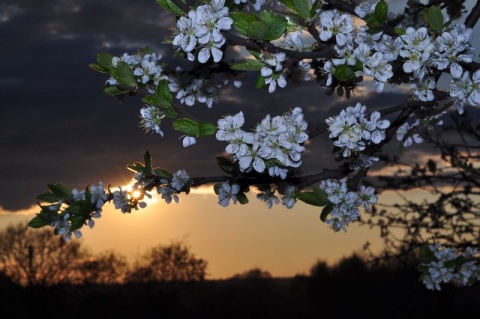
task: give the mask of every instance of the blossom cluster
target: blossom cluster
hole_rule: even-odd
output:
[[[189,186],[191,181],[189,176],[185,169],[181,169],[176,172],[172,174],[171,178],[167,178],[163,177],[159,178],[159,182],[157,182],[156,191],[167,204],[170,204],[172,201],[178,204],[179,200],[178,194],[181,192],[186,190]],[[136,173],[134,176],[135,182],[133,185],[133,190],[139,190],[140,192],[138,199],[142,200],[143,196],[151,197],[151,195],[143,191],[146,185],[151,182],[153,177],[158,177],[153,168],[148,177],[146,173]],[[146,203],[142,202],[141,208],[146,207]]]
[[[112,59],[112,66],[115,68],[120,60],[128,64],[132,70],[137,82],[145,85],[150,84],[146,87],[152,92],[158,84],[160,80],[167,78],[163,73],[163,68],[159,62],[162,58],[162,56],[155,53],[148,53],[144,54],[139,52],[132,55],[125,53],[119,57],[115,56]],[[111,86],[117,86],[119,83],[112,75],[105,83]]]
[[[90,192],[90,201],[93,207],[93,211],[88,220],[88,226],[93,229],[95,222],[92,218],[97,219],[101,217],[102,209],[103,205],[109,200],[108,196],[105,192],[104,184],[101,180],[98,185],[91,185],[89,190]],[[67,206],[58,218],[50,224],[55,230],[57,234],[63,236],[68,242],[74,234],[77,239],[83,236],[80,228],[72,230],[71,223],[72,214]],[[86,201],[86,191],[84,190],[79,191],[76,189],[72,189],[72,195],[73,197],[72,202],[81,201],[79,200]],[[59,203],[50,205],[50,210],[55,211],[59,211],[63,203],[60,201]]]
[[[442,248],[440,244],[436,242],[436,244],[427,246],[430,251],[429,255],[432,255],[431,261],[422,263],[420,266],[424,271],[421,276],[422,281],[429,290],[441,290],[441,284],[448,283],[453,283],[454,285],[463,286],[475,281],[480,280],[480,268],[477,264],[476,258],[479,258],[479,251],[468,246],[463,253],[457,256],[456,252],[451,248]]]
[[[297,107],[291,111],[281,116],[272,117],[268,115],[257,125],[254,132],[247,132],[241,129],[244,123],[244,117],[243,112],[227,116],[217,121],[217,127],[216,138],[220,141],[225,141],[229,143],[225,149],[238,163],[241,171],[246,172],[255,171],[262,174],[267,168],[269,175],[273,177],[278,176],[285,180],[288,172],[288,168],[295,168],[301,165],[301,155],[306,148],[302,144],[308,140],[308,135],[306,132],[308,124],[303,117],[303,112],[301,108]]]
[[[283,74],[282,75],[283,67],[282,62],[286,59],[286,54],[282,52],[277,53],[270,53],[264,54],[263,52],[260,56],[260,61],[266,65],[261,69],[261,75],[265,78],[265,82],[268,86],[269,93],[273,93],[276,89],[277,85],[282,88],[286,87],[287,82]]]
[[[472,62],[474,48],[471,44],[472,29],[456,21],[445,26],[440,35],[431,35],[426,27],[415,28],[411,26],[406,27],[403,34],[396,36],[388,35],[382,31],[373,34],[369,33],[369,28],[365,25],[355,27],[352,16],[334,9],[330,10],[320,11],[318,21],[320,40],[325,41],[333,41],[336,56],[325,63],[324,72],[328,75],[327,86],[331,86],[336,69],[342,66],[356,66],[360,63],[364,75],[371,76],[377,92],[382,92],[385,84],[393,76],[392,67],[393,62],[399,60],[405,73],[410,76],[411,86],[414,96],[420,101],[432,101],[434,97],[433,91],[436,86],[434,75],[437,70],[443,71],[448,68],[452,77],[450,85],[450,95],[458,112],[462,113],[465,102],[474,105],[480,103],[480,72],[476,71],[473,75],[462,68],[461,63],[467,63]],[[374,13],[378,0],[367,0],[355,7],[355,14],[361,18],[365,18],[368,14]]]
[[[329,137],[334,140],[334,145],[342,150],[343,157],[347,157],[361,153],[370,143],[378,144],[386,138],[385,131],[390,125],[389,119],[380,119],[381,114],[375,110],[368,119],[366,116],[366,106],[358,102],[354,107],[350,106],[343,110],[336,116],[327,118],[326,122],[329,126]]]
[[[177,21],[177,28],[173,40],[173,44],[177,49],[186,53],[187,57],[190,61],[194,61],[195,57],[193,53],[198,45],[201,49],[198,53],[198,61],[205,64],[212,56],[214,62],[219,62],[223,56],[223,52],[221,48],[224,44],[226,40],[221,31],[230,29],[233,21],[228,15],[230,10],[225,5],[225,0],[212,0],[211,2],[197,7],[196,10],[190,10],[187,15],[180,17]]]
[[[352,222],[356,220],[360,217],[360,212],[359,207],[363,206],[365,209],[369,210],[371,204],[375,204],[377,202],[378,198],[373,187],[366,187],[361,184],[359,192],[349,190],[347,184],[347,178],[341,179],[329,179],[321,181],[319,187],[327,194],[329,202],[331,203],[332,210],[328,218],[326,218],[325,223],[336,232],[342,230],[347,231],[347,226]]]
[[[214,84],[213,78],[205,75],[195,75],[182,72],[181,68],[177,68],[176,74],[168,77],[169,84],[168,87],[171,92],[176,93],[176,98],[183,104],[189,106],[193,106],[196,101],[206,104],[210,109],[212,107],[213,103],[218,100],[219,94],[219,86]]]

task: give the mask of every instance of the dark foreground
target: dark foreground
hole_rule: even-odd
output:
[[[108,285],[35,287],[25,288],[6,282],[0,283],[0,319],[33,317],[74,319],[95,318],[226,318],[230,319],[243,318],[389,318],[445,318],[450,315],[457,317],[470,313],[477,314],[480,309],[480,285],[458,288],[446,286],[440,291],[428,291],[417,278],[418,273],[378,272],[362,272],[339,275],[317,276],[297,276],[293,278],[247,278],[197,282],[165,283],[156,282],[119,285]]]

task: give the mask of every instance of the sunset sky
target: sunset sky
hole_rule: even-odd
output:
[[[31,219],[38,211],[36,196],[47,191],[47,184],[61,182],[72,188],[84,189],[86,185],[102,182],[113,187],[127,185],[133,176],[125,167],[129,163],[142,160],[146,149],[152,154],[153,164],[172,171],[184,168],[190,176],[214,176],[223,174],[216,165],[215,156],[220,155],[226,145],[211,138],[199,139],[193,147],[183,149],[178,133],[167,123],[163,126],[165,137],[145,132],[139,127],[139,110],[143,105],[139,98],[132,97],[120,102],[102,92],[107,77],[90,69],[88,65],[96,61],[96,53],[105,51],[118,55],[148,46],[154,51],[164,56],[164,61],[172,65],[189,66],[182,59],[172,59],[172,46],[161,42],[169,39],[175,18],[161,10],[154,0],[106,0],[102,1],[86,0],[6,0],[0,3],[0,104],[2,112],[0,119],[0,173],[3,178],[0,184],[0,230],[10,224]],[[335,233],[319,220],[320,208],[299,203],[290,211],[280,204],[270,209],[249,193],[250,204],[223,207],[217,204],[217,198],[210,187],[192,191],[189,195],[181,195],[179,204],[150,202],[147,208],[125,215],[108,204],[93,230],[83,229],[85,245],[95,253],[113,249],[134,259],[154,245],[185,239],[195,254],[208,261],[209,278],[225,278],[255,267],[268,271],[274,276],[284,277],[307,272],[318,259],[332,263],[361,249],[368,240],[375,251],[381,249],[378,231],[352,225],[346,233]],[[366,86],[350,99],[326,96],[319,84],[312,81],[297,87],[291,85],[272,94],[255,89],[251,78],[246,78],[241,89],[225,88],[218,102],[210,110],[203,104],[196,104],[187,111],[202,119],[214,121],[224,115],[244,111],[247,125],[252,126],[268,114],[277,115],[297,106],[302,107],[307,121],[320,123],[343,108],[361,101],[371,111],[381,107],[397,105],[408,98],[404,89],[387,86],[383,94],[375,94]],[[330,155],[332,145],[327,136],[320,136],[309,143],[303,158],[305,174],[336,165]],[[410,155],[422,156],[422,148],[416,148]],[[383,195],[380,200],[391,201],[390,195]],[[229,52],[234,58],[239,52]],[[477,29],[473,39],[478,40]]]

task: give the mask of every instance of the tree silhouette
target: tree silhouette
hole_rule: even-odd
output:
[[[49,230],[34,231],[24,223],[9,226],[0,233],[0,270],[15,283],[27,286],[43,286],[64,283],[71,283],[78,282],[81,278],[82,274],[79,273],[77,267],[88,255],[83,249],[80,241],[70,242],[66,242],[55,236]]]
[[[186,242],[182,241],[175,241],[167,245],[161,244],[151,248],[144,254],[142,258],[126,276],[126,282],[148,282],[152,281],[169,282],[194,281],[201,281],[205,279],[208,264],[205,260],[194,255]]]
[[[78,271],[82,274],[81,278],[82,284],[109,284],[122,283],[129,268],[129,265],[126,257],[114,251],[108,251],[97,255],[88,257],[78,265]]]
[[[231,278],[236,279],[244,279],[248,280],[263,279],[268,279],[272,278],[271,272],[263,270],[257,267],[235,275]]]

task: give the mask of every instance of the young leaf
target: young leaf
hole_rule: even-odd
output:
[[[406,33],[405,29],[398,27],[397,28],[396,26],[395,31],[399,36],[403,35],[407,34]]]
[[[115,86],[110,86],[112,87],[107,87],[104,89],[104,93],[108,95],[119,95],[124,94],[130,91],[127,90],[125,89],[122,90],[118,88]]]
[[[321,0],[315,0],[312,5],[311,9],[310,10],[310,18],[314,17],[317,11],[319,2]]]
[[[262,11],[259,17],[266,27],[267,31],[265,35],[262,39],[270,41],[275,40],[279,38],[286,32],[287,26],[287,20],[283,17],[274,14],[268,11]]]
[[[135,77],[131,68],[127,63],[123,61],[119,61],[117,64],[117,67],[112,70],[112,74],[117,81],[122,84],[126,85],[130,87],[136,87]]]
[[[85,223],[87,218],[83,216],[77,215],[76,215],[71,218],[71,222],[70,231],[73,231],[82,227]]]
[[[68,207],[68,211],[74,215],[77,216],[89,216],[92,211],[92,205],[90,201],[84,200],[76,200]]]
[[[143,172],[145,167],[143,164],[144,163],[136,162],[133,164],[129,164],[126,166],[129,170],[134,172],[137,173]]]
[[[299,16],[301,16],[297,10],[297,8],[294,2],[294,0],[279,0],[280,4],[281,3],[289,9],[290,9],[291,12]]]
[[[97,54],[97,61],[100,66],[105,69],[110,69],[110,68],[112,65],[113,55],[107,52],[101,52]]]
[[[315,195],[319,202],[323,204],[323,205],[320,206],[328,205],[330,202],[328,199],[328,194],[320,188],[314,186],[313,189],[313,191]]]
[[[305,0],[293,0],[293,5],[294,3],[297,12],[299,16],[308,21],[311,17],[310,13],[311,11],[311,9],[307,1]]]
[[[332,211],[334,206],[334,204],[330,203],[329,204],[325,206],[322,210],[321,215],[320,213],[320,218],[322,222],[325,222],[328,216]]]
[[[166,80],[161,80],[158,85],[156,89],[156,95],[168,102],[168,105],[171,105],[173,98],[171,93],[168,87],[168,81]]]
[[[100,65],[96,63],[91,63],[90,65],[89,63],[89,67],[94,70],[101,73],[108,74],[110,73],[110,70],[105,68]]]
[[[68,187],[60,183],[56,183],[58,184],[48,184],[47,186],[51,192],[59,198],[65,201],[69,201],[73,199],[73,197],[72,193]]]
[[[231,67],[232,69],[242,71],[256,71],[261,70],[264,65],[263,63],[257,60],[253,59],[247,59],[243,62],[234,63]]]
[[[174,109],[170,106],[168,107],[164,107],[164,112],[167,117],[173,119],[177,117],[177,114]]]
[[[248,36],[248,29],[250,24],[258,20],[257,16],[253,14],[250,14],[242,12],[231,12],[230,15],[233,21],[233,25],[237,31],[246,36]]]
[[[260,74],[259,74],[256,81],[256,88],[259,89],[263,88],[265,85],[265,78]]]
[[[213,135],[216,133],[217,129],[216,125],[213,124],[208,122],[200,122],[199,125],[199,136],[206,136]]]
[[[315,206],[320,206],[320,207],[325,205],[323,202],[318,199],[314,192],[301,192],[296,195],[296,197],[297,199],[306,203],[307,204]]]
[[[147,150],[144,156],[145,170],[146,173],[148,173],[150,172],[152,168],[151,155],[149,151]]]
[[[38,216],[36,216],[28,222],[28,226],[34,228],[40,228],[46,226],[47,226],[51,223],[50,222],[39,214],[36,215]]]
[[[444,17],[440,8],[436,6],[432,6],[427,9],[426,20],[431,29],[438,33],[440,33],[443,27],[444,23]]]
[[[57,195],[50,193],[46,193],[44,194],[40,194],[35,198],[42,202],[53,203],[55,203],[59,201],[60,199]]]
[[[155,173],[158,177],[162,178],[171,179],[173,176],[173,174],[168,171],[161,168],[155,168]]]
[[[260,60],[261,57],[261,53],[257,51],[249,50],[248,51],[251,55],[255,57],[255,59]]]
[[[165,10],[170,13],[173,13],[179,16],[181,16],[185,14],[185,12],[171,0],[156,0],[157,4],[158,4]]]
[[[174,121],[172,123],[175,130],[179,131],[189,136],[196,137],[198,137],[200,133],[199,123],[195,121],[188,118],[181,118],[183,119],[178,119]]]
[[[249,25],[247,29],[247,36],[252,39],[261,41],[266,39],[268,32],[269,31],[267,26],[264,22],[260,21],[254,21],[249,24]]]
[[[373,14],[374,18],[378,24],[382,25],[386,22],[388,14],[388,5],[384,0],[380,0],[375,7],[375,10]]]
[[[216,157],[218,166],[222,169],[225,173],[233,175],[235,173],[235,169],[233,164],[229,159],[222,157]]]
[[[236,196],[239,202],[239,203],[243,205],[248,203],[248,199],[246,195],[244,194],[246,193],[241,192],[236,195]]]
[[[334,76],[340,81],[345,82],[349,81],[354,80],[356,76],[355,74],[350,67],[350,66],[344,64],[336,67],[333,73]]]

